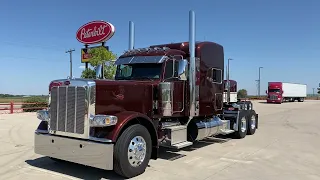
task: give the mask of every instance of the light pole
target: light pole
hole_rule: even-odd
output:
[[[258,86],[258,95],[260,98],[260,93],[261,83],[260,70],[264,67],[259,67],[259,73]]]
[[[227,102],[229,105],[230,101],[230,81],[229,77],[230,71],[230,60],[234,60],[232,58],[228,58],[227,69]]]

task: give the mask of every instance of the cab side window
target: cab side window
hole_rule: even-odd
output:
[[[164,79],[170,78],[173,77],[178,77],[178,73],[179,63],[178,61],[174,61],[175,62],[174,64],[174,68],[173,66],[173,62],[172,60],[168,61],[167,61],[165,65],[165,72]]]
[[[208,71],[207,75],[207,79],[213,83],[221,84],[223,79],[221,78],[223,78],[222,75],[222,70],[217,68],[210,68]]]

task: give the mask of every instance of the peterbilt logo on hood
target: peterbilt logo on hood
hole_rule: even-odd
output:
[[[112,95],[115,97],[112,97],[116,100],[123,100],[124,98],[124,93],[125,91],[123,86],[119,86],[119,90],[117,91],[120,93],[118,93],[114,91],[113,90]]]

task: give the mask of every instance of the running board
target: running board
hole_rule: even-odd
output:
[[[185,147],[187,147],[193,145],[193,143],[189,141],[184,141],[186,142],[181,142],[170,146],[162,145],[160,146],[172,149],[181,149]]]
[[[221,129],[220,132],[220,134],[225,135],[230,134],[236,131],[233,130],[227,129],[226,129]]]

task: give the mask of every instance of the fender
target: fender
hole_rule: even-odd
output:
[[[122,111],[122,112],[114,114],[116,117],[117,115],[118,120],[117,124],[109,131],[106,137],[108,139],[112,140],[112,142],[115,142],[117,139],[120,133],[123,129],[127,125],[132,122],[137,121],[139,118],[144,119],[151,125],[147,127],[149,128],[148,129],[151,134],[151,136],[155,136],[154,135],[156,136],[151,139],[154,141],[156,141],[156,146],[158,146],[157,129],[156,131],[157,122],[153,122],[149,117],[141,113],[130,111]],[[144,124],[146,123],[141,123]]]

